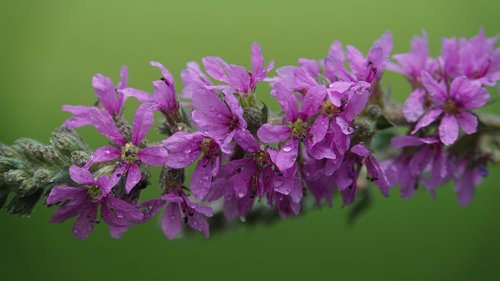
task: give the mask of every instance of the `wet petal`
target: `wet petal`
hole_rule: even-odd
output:
[[[80,215],[73,225],[72,231],[75,237],[79,240],[85,240],[89,236],[93,229],[94,225],[96,221],[97,211],[97,206],[91,205],[89,204],[81,209]]]
[[[167,159],[168,155],[167,151],[164,147],[160,146],[149,146],[139,151],[137,155],[141,161],[142,162],[148,165],[155,166],[163,166],[165,163]]]
[[[181,231],[182,227],[182,219],[180,211],[179,205],[174,203],[170,203],[166,208],[161,221],[161,227],[165,235],[171,240],[175,238]]]
[[[212,176],[213,166],[215,161],[205,156],[201,158],[192,174],[191,183],[191,187],[190,189],[195,198],[202,200],[208,194],[212,181]]]
[[[86,198],[87,196],[87,190],[82,188],[71,187],[65,186],[57,186],[53,188],[52,188],[46,200],[46,203],[50,205],[53,204],[66,201],[69,200],[78,200],[82,198]]]
[[[235,132],[234,139],[238,144],[238,145],[246,151],[249,152],[255,152],[259,151],[260,147],[258,142],[248,130],[239,130]]]
[[[283,144],[281,148],[277,153],[273,161],[278,168],[283,172],[289,169],[295,164],[298,154],[299,140],[295,138],[290,138],[287,142]]]
[[[206,71],[210,76],[219,81],[222,81],[227,82],[228,80],[227,74],[226,74],[228,70],[228,65],[225,61],[218,57],[205,57],[201,60],[204,66]]]
[[[79,166],[73,165],[69,168],[69,173],[72,180],[77,183],[83,185],[94,185],[95,181],[92,175],[88,169],[77,167]]]
[[[204,135],[197,133],[177,132],[168,139],[163,141],[163,145],[164,145],[168,152],[169,156],[166,161],[166,165],[173,168],[177,169],[184,168],[193,163],[199,156],[201,152],[201,143],[205,137]]]
[[[98,163],[110,161],[119,158],[121,155],[121,151],[118,149],[114,147],[110,146],[106,146],[96,149],[95,151],[92,155],[90,161],[88,162],[93,163]],[[89,165],[90,164],[85,165],[88,167]]]
[[[133,163],[131,164],[130,164],[127,170],[127,178],[125,188],[127,194],[134,188],[141,179],[142,177],[140,168],[137,164]]]
[[[265,124],[261,126],[262,127],[258,130],[257,134],[260,140],[267,143],[276,143],[286,139],[291,135],[291,128],[285,125],[277,125]]]

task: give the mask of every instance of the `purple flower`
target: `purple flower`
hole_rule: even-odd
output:
[[[392,185],[399,184],[401,197],[406,198],[411,198],[422,180],[430,195],[435,196],[435,188],[445,183],[449,178],[448,165],[449,161],[444,149],[444,145],[440,143],[438,137],[433,137],[419,138],[411,136],[398,136],[391,140],[392,146],[396,148],[403,148],[401,155],[388,163],[386,171],[387,177]],[[430,175],[426,178],[423,173],[427,171]]]
[[[178,112],[179,104],[176,98],[176,92],[173,78],[169,71],[160,63],[152,61],[150,64],[155,67],[159,68],[162,74],[162,78],[153,82],[153,88],[154,88],[152,97],[149,93],[140,90],[131,88],[127,88],[119,91],[118,92],[128,96],[141,97],[139,99],[142,103],[151,104],[154,110],[158,110],[164,113]]]
[[[451,169],[453,178],[455,184],[454,189],[457,194],[460,205],[464,207],[470,204],[474,196],[475,190],[481,182],[483,178],[487,176],[488,172],[484,165],[478,163],[474,163],[474,165],[470,165],[471,163],[466,159],[459,160],[453,159],[457,161],[451,161],[452,168]]]
[[[423,71],[422,76],[422,81],[427,91],[432,103],[425,114],[419,119],[412,133],[413,135],[422,128],[427,127],[441,116],[442,118],[439,127],[439,133],[440,139],[444,144],[449,145],[453,144],[457,140],[459,133],[459,126],[467,134],[475,133],[477,128],[477,117],[471,113],[471,110],[477,109],[485,105],[489,99],[489,95],[479,82],[470,80],[463,76],[455,78],[448,89],[444,81],[438,82],[429,74]],[[415,101],[415,111],[406,111],[406,114],[412,115],[411,121],[417,116],[421,115],[425,100],[425,95],[421,92],[417,93],[413,93],[419,97],[409,97]]]
[[[500,79],[500,48],[495,47],[498,37],[486,38],[484,31],[481,29],[479,34],[469,40],[462,38],[458,40],[454,38],[447,38],[443,39],[440,61],[444,78],[452,79],[462,75],[472,80],[476,80],[482,84],[492,86]]]
[[[367,172],[367,179],[373,182],[381,191],[384,196],[388,196],[390,185],[385,173],[380,164],[373,154],[361,143],[352,147],[349,153],[345,157],[341,165],[335,173],[336,183],[343,196],[344,205],[350,205],[354,200],[356,194],[357,184],[357,180],[361,171],[363,164],[366,166]]]
[[[198,162],[191,178],[191,183],[190,190],[195,197],[201,200],[209,193],[214,177],[218,174],[221,157],[221,144],[216,140],[205,134],[198,132],[194,133],[178,132],[162,142],[167,151],[169,156],[166,160],[165,164],[170,167],[176,169],[182,169],[192,164],[203,153],[202,157]]]
[[[120,74],[121,81],[119,82],[115,88],[111,79],[100,74],[95,75],[92,80],[92,84],[95,93],[98,98],[100,104],[107,113],[114,118],[119,117],[122,113],[123,106],[128,97],[132,96],[141,101],[145,98],[144,95],[136,93],[122,93],[121,90],[126,88],[128,83],[128,70],[126,67],[122,67]],[[73,116],[64,122],[63,126],[71,128],[77,128],[88,125],[92,125],[92,111],[96,107],[64,105],[61,110],[74,114]]]
[[[224,100],[220,99],[214,91],[207,92],[198,92],[193,96],[192,107],[193,107],[192,118],[201,132],[206,134],[221,142],[224,147],[228,150],[230,144],[233,139],[237,142],[246,141],[251,134],[247,129],[247,123],[243,117],[243,110],[235,96],[231,93],[224,93]]]
[[[423,32],[422,36],[414,36],[411,43],[411,49],[410,53],[396,54],[392,56],[397,62],[397,64],[391,63],[387,64],[387,69],[401,74],[407,77],[414,87],[421,83],[421,72],[424,71],[431,73],[436,72],[438,66],[436,61],[429,57],[427,33]]]
[[[50,205],[60,203],[60,207],[51,218],[51,223],[60,223],[79,215],[73,226],[73,233],[77,239],[83,240],[87,238],[92,231],[95,223],[97,222],[97,213],[100,206],[101,210],[101,216],[104,222],[112,227],[127,227],[130,223],[139,222],[143,219],[143,214],[133,205],[115,197],[110,193],[113,186],[117,183],[117,179],[100,176],[96,181],[87,169],[71,166],[69,171],[71,179],[83,187],[57,186],[53,188],[47,198],[46,203]]]
[[[182,71],[181,76],[184,86],[181,96],[185,98],[191,99],[193,97],[193,93],[210,91],[209,88],[213,86],[210,80],[201,70],[197,62],[190,62],[187,64],[187,68]]]
[[[131,134],[131,141],[128,141],[126,137],[122,134],[109,114],[98,109],[93,109],[91,117],[94,125],[100,133],[107,137],[115,145],[100,147],[94,152],[86,166],[88,168],[94,163],[113,161],[119,159],[118,166],[112,175],[115,177],[121,177],[126,175],[127,179],[125,185],[125,189],[128,194],[142,178],[140,164],[143,163],[154,166],[161,166],[165,163],[167,156],[166,150],[160,146],[148,146],[144,148],[140,147],[142,142],[152,125],[154,120],[153,112],[149,106],[145,105],[141,105],[137,110],[134,117]]]
[[[144,203],[142,208],[147,208],[148,210],[145,215],[145,219],[149,219],[164,206],[167,205],[161,220],[161,227],[165,235],[171,240],[175,238],[181,231],[183,221],[193,229],[202,233],[207,239],[209,236],[209,225],[205,218],[213,216],[213,212],[211,208],[197,204],[189,200],[189,199],[180,188],[178,188],[165,194],[159,199],[153,199]]]
[[[250,72],[243,67],[238,65],[228,64],[222,59],[218,57],[205,57],[202,61],[207,73],[213,78],[218,81],[224,82],[228,84],[228,86],[216,87],[219,89],[225,89],[229,88],[231,91],[239,93],[248,94],[253,93],[255,90],[256,83],[264,80],[267,74],[274,66],[274,61],[271,61],[264,69],[264,60],[260,45],[253,43],[251,49],[251,57],[252,71]]]
[[[335,81],[335,78],[340,80],[356,82],[359,81],[365,81],[369,83],[376,82],[381,78],[384,69],[388,61],[389,55],[393,48],[392,36],[390,32],[385,32],[374,44],[366,57],[357,49],[353,46],[349,45],[346,48],[347,61],[352,72],[347,71],[344,66],[344,55],[342,51],[342,47],[340,43],[336,42],[331,47],[327,57],[324,62],[325,75],[330,78],[330,81]]]
[[[223,211],[225,216],[228,220],[232,220],[237,217],[244,218],[252,209],[254,201],[257,195],[261,193],[258,179],[260,169],[255,158],[250,156],[240,159],[233,160],[222,166],[213,183],[212,188],[205,199],[209,201],[214,201],[223,198],[224,200]]]

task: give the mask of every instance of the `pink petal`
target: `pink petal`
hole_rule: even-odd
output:
[[[415,89],[407,99],[404,104],[403,112],[405,117],[408,122],[415,122],[423,115],[424,111],[424,104],[425,94],[426,94],[424,90],[419,88],[420,89]]]
[[[72,180],[79,184],[84,185],[94,185],[95,181],[92,175],[88,169],[77,167],[79,166],[72,165],[69,169],[69,173]]]
[[[125,187],[127,194],[134,188],[141,179],[142,177],[140,168],[137,164],[133,163],[131,164],[130,164],[127,170],[127,179]]]
[[[194,197],[201,200],[208,194],[212,181],[212,174],[214,162],[216,160],[213,160],[208,157],[204,156],[205,157],[201,158],[192,174],[191,181],[191,187],[190,189]]]
[[[257,134],[260,140],[267,143],[274,143],[279,142],[286,139],[291,135],[291,128],[285,125],[277,125],[265,124],[261,126],[262,127],[258,130]]]
[[[161,227],[165,235],[171,240],[175,238],[180,232],[182,228],[182,220],[179,205],[174,203],[170,203],[165,209],[165,211],[161,220]]]
[[[442,142],[446,145],[451,145],[457,140],[459,131],[457,120],[455,117],[449,114],[446,114],[442,119],[439,128],[439,135]]]
[[[472,134],[476,132],[477,130],[478,121],[476,116],[468,112],[461,112],[456,116],[461,127],[463,131],[467,134]]]
[[[69,200],[75,200],[83,198],[86,198],[87,194],[87,190],[83,188],[70,187],[66,186],[57,186],[53,188],[52,188],[45,202],[49,205]]]
[[[429,126],[432,123],[440,116],[443,111],[443,110],[439,108],[436,108],[431,110],[420,119],[415,126],[415,127],[411,133],[411,134],[415,134],[416,132],[422,128]]]
[[[145,105],[141,105],[137,110],[134,117],[132,129],[132,143],[136,146],[140,144],[146,135],[153,124],[154,120],[154,115],[150,107]]]
[[[222,81],[227,82],[228,80],[227,74],[226,74],[228,70],[228,65],[225,61],[218,57],[205,57],[201,60],[204,66],[206,71],[210,76],[219,81]]]
[[[97,149],[95,151],[92,155],[90,161],[88,162],[93,163],[98,163],[110,161],[118,158],[121,157],[121,151],[118,149],[114,147],[109,146],[105,146]],[[85,166],[89,166],[88,164]]]
[[[148,165],[155,166],[163,166],[167,160],[168,154],[167,150],[164,147],[160,146],[149,146],[139,151],[137,155],[141,161],[142,162]]]

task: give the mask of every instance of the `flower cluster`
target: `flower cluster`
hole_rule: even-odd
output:
[[[74,129],[84,126],[92,126],[109,140],[109,145],[96,149],[86,163],[70,166],[68,183],[52,188],[46,200],[47,205],[58,204],[58,208],[51,222],[61,222],[78,215],[72,230],[77,239],[86,239],[100,216],[109,227],[113,236],[118,237],[131,226],[146,222],[162,209],[161,227],[167,238],[172,239],[180,233],[184,225],[209,237],[209,217],[220,209],[227,220],[244,219],[257,207],[267,206],[275,209],[282,218],[300,214],[310,195],[319,207],[325,202],[331,205],[334,194],[340,194],[344,205],[355,204],[359,190],[366,190],[372,184],[386,197],[391,189],[399,184],[402,197],[409,198],[422,183],[430,193],[452,179],[461,204],[470,203],[474,189],[486,173],[486,165],[491,159],[484,149],[484,137],[489,131],[482,135],[475,111],[488,103],[489,95],[485,87],[494,85],[500,78],[500,49],[496,48],[496,38],[486,38],[483,31],[471,39],[444,39],[440,57],[429,57],[426,35],[414,38],[410,53],[391,56],[393,41],[390,33],[383,34],[365,54],[349,44],[344,50],[340,42],[333,42],[324,60],[300,59],[298,65],[277,68],[275,78],[268,75],[275,65],[273,61],[266,64],[260,46],[255,43],[251,46],[251,69],[229,63],[218,57],[202,58],[203,69],[197,62],[190,62],[180,76],[184,85],[179,102],[173,76],[161,63],[150,62],[161,71],[161,78],[153,82],[153,93],[128,87],[126,67],[121,70],[121,81],[115,86],[110,78],[97,74],[91,82],[99,102],[94,106],[63,106],[63,110],[73,114],[62,127]],[[382,90],[381,79],[385,69],[400,73],[408,78],[414,89],[403,106],[404,119],[389,115],[391,105]],[[142,201],[139,193],[149,184],[150,166],[162,167],[161,191],[158,198]],[[267,107],[258,98],[258,85],[268,83],[272,89],[270,94],[281,106],[281,113],[269,113]],[[378,136],[389,129],[395,135],[394,123],[410,127],[407,134],[393,137],[390,145],[376,151]],[[155,111],[160,123],[159,130],[166,138],[157,144],[149,144],[145,139],[154,123]],[[131,125],[124,119],[123,108],[129,96],[139,102]],[[195,166],[188,183],[184,181],[185,168]]]

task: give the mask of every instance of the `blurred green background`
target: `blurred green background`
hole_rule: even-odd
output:
[[[325,55],[331,42],[336,39],[356,46],[366,53],[372,42],[388,29],[393,32],[396,53],[408,50],[411,37],[425,29],[428,33],[434,55],[438,55],[441,36],[472,36],[483,26],[491,37],[499,32],[498,14],[500,2],[494,1],[301,1],[101,1],[82,1],[4,1],[0,9],[0,141],[9,144],[19,137],[31,137],[45,142],[52,132],[68,115],[59,111],[62,104],[92,104],[95,100],[91,87],[91,77],[97,72],[116,78],[121,65],[129,66],[131,86],[151,91],[151,81],[159,77],[158,71],[147,64],[151,60],[157,60],[167,65],[174,74],[180,89],[179,74],[189,60],[198,60],[207,55],[219,55],[229,62],[249,66],[249,47],[256,40],[262,45],[266,59],[275,59],[278,66],[294,64],[299,57],[320,58]],[[500,167],[496,167],[478,190],[473,204],[467,208],[460,208],[450,185],[440,190],[435,201],[422,190],[410,201],[400,199],[396,189],[387,200],[377,194],[373,208],[352,227],[346,227],[346,211],[337,199],[333,208],[313,211],[302,217],[251,229],[243,227],[216,235],[205,241],[200,235],[168,242],[159,229],[158,219],[129,231],[119,240],[111,239],[104,225],[98,225],[88,241],[78,241],[71,235],[71,223],[52,225],[47,222],[53,210],[39,206],[28,220],[0,213],[0,280],[7,280],[266,280],[270,279],[305,280],[473,280],[491,280],[500,277],[500,203]],[[393,74],[385,74],[384,83],[401,102],[409,91],[404,79]],[[94,147],[105,142],[91,128],[80,130]],[[489,111],[500,112],[500,106],[494,105]],[[261,87],[260,96],[266,94]]]

